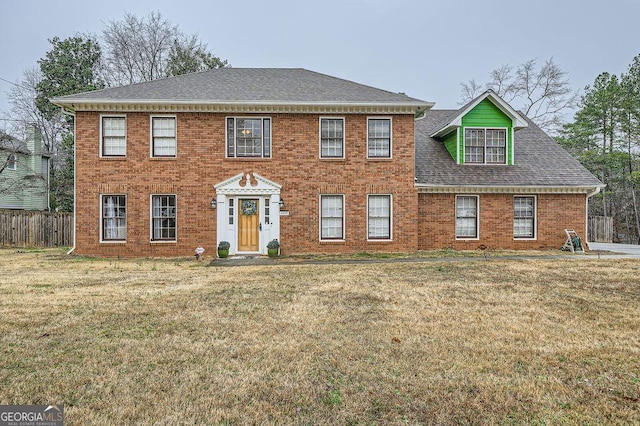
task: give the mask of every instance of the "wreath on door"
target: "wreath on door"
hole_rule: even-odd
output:
[[[242,200],[241,208],[242,214],[247,216],[251,216],[257,213],[257,202],[254,200]]]

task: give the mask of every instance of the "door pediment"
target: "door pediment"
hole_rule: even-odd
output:
[[[256,173],[241,173],[213,186],[217,194],[251,195],[264,194],[280,194],[281,187],[282,186]]]

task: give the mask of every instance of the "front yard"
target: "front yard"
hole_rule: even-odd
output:
[[[65,404],[66,424],[432,424],[557,424],[640,423],[640,263],[636,260],[509,260],[497,258],[463,262],[425,262],[333,264],[220,267],[188,259],[107,260],[65,256],[62,250],[26,251],[0,248],[0,404]]]

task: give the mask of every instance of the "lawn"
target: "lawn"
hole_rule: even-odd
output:
[[[439,261],[337,264],[285,264],[258,266],[222,267],[188,259],[107,260],[65,256],[62,250],[26,251],[0,249],[0,404],[65,404],[66,424],[385,424],[640,424],[640,262],[636,260],[517,260],[494,258],[455,262]]]

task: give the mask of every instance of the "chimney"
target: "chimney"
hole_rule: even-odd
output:
[[[40,129],[35,123],[31,123],[26,125],[25,132],[25,142],[29,151],[34,155],[42,155],[42,134]]]

